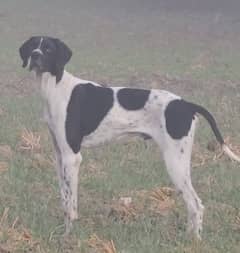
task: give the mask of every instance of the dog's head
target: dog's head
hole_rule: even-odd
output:
[[[29,39],[23,43],[19,50],[23,63],[23,67],[28,66],[30,71],[32,70],[36,72],[37,75],[40,75],[45,72],[48,72],[55,76],[56,76],[56,81],[57,83],[61,80],[66,63],[71,59],[72,53],[70,49],[63,42],[58,39],[44,36],[45,37],[39,36],[34,36]]]

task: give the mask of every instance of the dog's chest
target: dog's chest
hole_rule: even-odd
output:
[[[48,126],[55,135],[56,139],[60,141],[65,141],[65,126],[66,112],[69,99],[71,92],[70,87],[65,86],[60,83],[56,85],[51,79],[46,79],[48,80],[43,80],[42,85],[42,94],[44,101],[44,119],[48,125]]]

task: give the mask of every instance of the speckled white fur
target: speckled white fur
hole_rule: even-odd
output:
[[[188,135],[180,140],[173,140],[168,134],[166,129],[164,111],[169,102],[181,98],[165,90],[151,90],[149,98],[143,109],[135,111],[129,111],[120,106],[116,97],[116,93],[121,87],[112,87],[114,94],[114,102],[113,106],[104,118],[96,130],[88,136],[84,137],[81,147],[90,147],[100,145],[115,139],[120,138],[131,132],[143,132],[149,134],[154,139],[161,149],[167,168],[169,174],[176,187],[182,194],[188,210],[188,230],[193,231],[199,239],[202,227],[203,206],[192,185],[190,174],[190,164],[193,138],[196,123],[194,121]],[[61,80],[56,86],[55,78],[48,73],[43,73],[41,81],[42,94],[45,101],[45,118],[52,133],[56,139],[58,152],[57,152],[57,170],[59,178],[63,206],[65,213],[66,234],[70,232],[72,221],[78,217],[77,210],[77,191],[79,167],[82,160],[81,153],[75,154],[67,143],[65,130],[66,110],[73,88],[79,84],[89,83],[89,81],[83,80],[76,77],[65,71]],[[100,86],[99,84],[91,82],[92,84]],[[184,154],[180,151],[184,148]]]

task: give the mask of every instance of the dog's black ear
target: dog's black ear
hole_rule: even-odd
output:
[[[31,38],[24,42],[22,46],[19,48],[19,52],[22,60],[23,62],[22,67],[26,67],[28,62],[28,59],[31,53],[32,43],[32,42],[34,38],[35,37],[31,37]]]
[[[58,83],[61,79],[63,74],[64,68],[64,67],[71,58],[72,54],[72,52],[68,46],[65,43],[58,39],[54,39],[54,40],[56,47],[56,57],[54,73],[53,73],[56,77],[56,83]]]

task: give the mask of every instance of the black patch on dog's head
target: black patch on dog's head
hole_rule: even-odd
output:
[[[29,61],[29,66],[30,70],[35,70],[37,74],[41,74],[45,72],[48,72],[55,76],[56,76],[56,81],[57,83],[61,80],[66,63],[71,59],[72,53],[68,46],[64,43],[58,39],[45,36],[34,36],[28,40],[23,43],[19,50],[20,55],[23,62],[23,67],[26,67]]]
[[[23,62],[22,67],[26,68],[25,67],[27,66],[28,60],[31,54],[31,53],[37,45],[35,38],[36,37],[31,37],[31,38],[24,42],[20,48],[19,49],[20,56]]]
[[[56,82],[58,83],[61,79],[63,74],[64,68],[67,63],[71,58],[72,54],[72,52],[65,43],[58,39],[53,39],[54,42],[56,47],[55,56],[54,66],[52,70],[52,74],[56,76]]]
[[[67,113],[65,125],[66,135],[67,141],[69,145],[72,149],[74,153],[78,153],[80,150],[81,144],[83,137],[88,135],[92,133],[98,127],[101,122],[113,105],[113,90],[110,88],[99,87],[89,83],[87,84],[80,84],[74,87],[67,108]]]
[[[138,110],[143,108],[148,100],[150,92],[150,90],[139,89],[123,88],[124,89],[120,89],[117,93],[117,96],[119,104],[125,109],[128,110]]]
[[[181,99],[175,99],[177,100],[172,100],[167,106],[165,111],[166,127],[168,134],[174,139],[180,139],[184,137],[185,136],[187,136],[190,130],[195,112],[189,104],[185,101]]]

